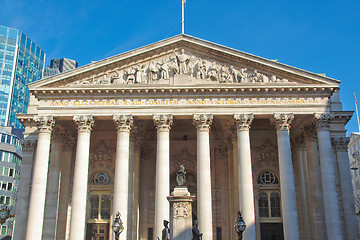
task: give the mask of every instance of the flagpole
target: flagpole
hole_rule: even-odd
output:
[[[186,0],[182,0],[182,34],[184,34],[184,9],[186,2]]]
[[[357,102],[356,96],[354,91],[354,96],[356,111],[357,118],[359,133],[360,131],[360,124],[358,111]]]

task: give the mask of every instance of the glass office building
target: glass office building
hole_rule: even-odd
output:
[[[15,208],[17,200],[18,183],[19,181],[22,155],[22,151],[21,142],[19,137],[16,133],[14,128],[10,127],[4,127],[0,126],[0,209],[6,208],[10,212],[15,214]],[[14,218],[10,217],[5,223],[0,225],[0,239],[3,239],[4,236],[11,236],[13,231]]]
[[[22,113],[26,113],[29,102],[29,91],[26,84],[28,84],[41,79],[43,73],[45,58],[45,52],[38,47],[33,41],[22,32],[16,29],[0,26],[0,98],[0,125],[5,126],[11,126],[15,128],[22,128],[22,126],[16,117],[16,114]]]

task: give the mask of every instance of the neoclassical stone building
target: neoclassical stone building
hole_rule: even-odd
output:
[[[144,47],[102,60],[30,85],[31,101],[27,114],[17,116],[26,128],[14,236],[14,240],[65,239],[75,240],[88,239],[115,239],[110,228],[116,212],[120,212],[125,229],[120,239],[155,239],[162,236],[163,220],[169,220],[170,206],[167,198],[175,186],[176,173],[180,164],[184,165],[187,173],[186,186],[196,199],[192,207],[192,217],[199,220],[199,228],[206,240],[236,238],[233,226],[237,211],[241,210],[247,225],[244,235],[245,240],[274,239],[358,239],[344,127],[353,114],[342,110],[339,94],[339,81],[326,77],[185,35],[180,35]]]

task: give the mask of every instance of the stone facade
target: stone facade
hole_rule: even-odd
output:
[[[21,203],[29,205],[29,210],[20,207],[16,215],[16,222],[27,222],[16,226],[14,239],[101,239],[114,239],[110,226],[118,210],[125,226],[120,239],[155,239],[162,236],[163,220],[170,220],[170,205],[167,199],[176,184],[176,173],[181,163],[187,171],[186,187],[196,198],[192,205],[192,219],[199,219],[199,229],[204,235],[204,239],[235,239],[233,225],[238,210],[242,211],[247,227],[244,233],[245,240],[275,236],[286,239],[357,239],[356,222],[352,199],[343,198],[351,178],[341,163],[348,160],[343,151],[332,144],[332,139],[345,138],[345,125],[353,113],[342,111],[339,95],[339,81],[188,36],[180,35],[52,77],[30,85],[31,99],[28,114],[18,116],[26,128],[25,138],[37,140],[36,154],[24,156],[24,162],[33,167],[32,180],[24,179]],[[46,206],[57,206],[57,210],[47,209]],[[61,134],[55,134],[56,129],[62,129]]]

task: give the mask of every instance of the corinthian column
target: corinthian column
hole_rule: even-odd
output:
[[[32,178],[32,186],[30,198],[29,211],[27,223],[26,240],[37,240],[42,239],[42,235],[46,192],[49,158],[50,147],[51,133],[54,123],[52,116],[42,116],[40,117],[35,117],[34,120],[37,124],[38,128],[38,143],[37,145],[35,161]]]
[[[70,228],[70,240],[84,240],[85,236],[86,214],[87,193],[88,181],[89,154],[90,142],[90,135],[94,120],[92,116],[83,116],[74,116],[73,119],[78,126],[78,138],[77,143],[75,164],[74,173],[73,183],[71,215]]]
[[[127,240],[127,232],[132,230],[127,228],[128,208],[128,187],[129,165],[129,144],[130,130],[133,123],[133,119],[131,115],[118,115],[113,117],[113,119],[116,124],[117,130],[117,141],[116,156],[115,171],[114,188],[113,211],[113,216],[116,216],[116,212],[120,212],[122,216],[123,225],[125,228],[124,234],[120,234],[120,239]]]
[[[275,124],[277,131],[277,142],[278,146],[279,166],[280,180],[281,196],[281,200],[283,220],[284,232],[284,238],[294,240],[299,239],[298,219],[297,216],[296,199],[294,182],[294,178],[292,162],[292,157],[290,144],[289,131],[290,125],[294,117],[292,113],[287,114],[274,114],[272,121],[273,124]]]
[[[319,147],[320,159],[320,166],[322,187],[324,199],[325,218],[326,220],[327,236],[329,240],[343,239],[342,232],[342,228],[340,223],[339,225],[340,217],[340,211],[337,192],[336,179],[336,164],[335,159],[332,154],[331,142],[329,129],[330,125],[331,115],[327,113],[316,113],[314,116],[317,127],[318,143]]]
[[[30,191],[31,175],[36,144],[36,139],[29,139],[29,137],[25,137],[25,138],[22,142],[22,152],[23,150],[21,169],[22,170],[18,189],[16,210],[15,215],[15,225],[13,233],[13,240],[21,240],[25,239],[26,221],[27,219],[29,200]]]
[[[253,184],[252,172],[251,155],[249,131],[253,118],[253,114],[234,114],[234,118],[236,123],[237,131],[238,157],[238,166],[239,186],[238,184],[239,192],[239,201],[240,209],[242,212],[245,223],[246,221],[247,227],[244,233],[244,239],[249,240],[256,240],[255,221],[255,212],[254,205]]]
[[[212,222],[212,206],[211,183],[211,178],[210,155],[210,144],[209,135],[210,125],[212,124],[213,116],[212,114],[194,114],[193,118],[193,122],[196,126],[197,130],[197,167],[198,171],[197,176],[197,207],[199,222],[199,229],[203,234],[203,239],[211,240],[213,239]]]
[[[65,135],[65,129],[58,125],[55,126],[52,134],[49,167],[46,198],[45,207],[44,219],[43,234],[42,240],[51,240],[56,239],[56,227],[58,218],[57,217],[58,209],[60,181],[61,181],[60,166],[62,158],[64,137]]]
[[[347,146],[349,142],[344,135],[343,137],[332,138],[332,143],[336,150],[336,154],[337,162],[339,170],[339,176],[341,188],[342,205],[343,205],[345,223],[346,229],[347,239],[358,239],[358,234],[357,220],[354,202],[350,171],[350,165],[348,157]]]
[[[170,213],[170,206],[167,198],[170,194],[170,145],[169,136],[170,128],[173,122],[173,118],[171,114],[167,115],[154,115],[153,118],[154,123],[157,129],[157,144],[156,167],[156,180],[155,203],[155,238],[157,237],[161,238],[163,226],[163,220],[169,221]]]

